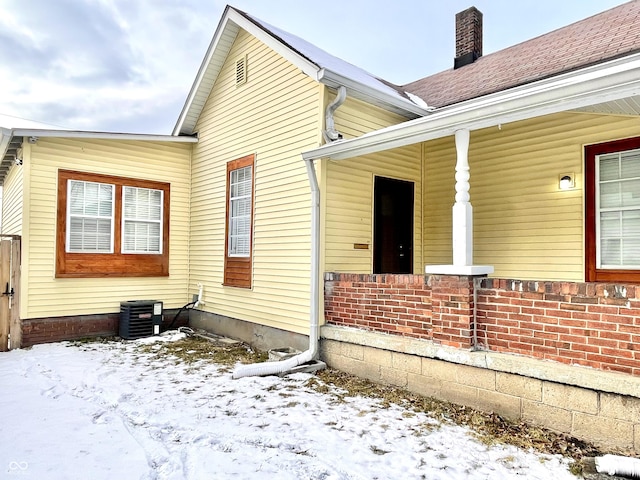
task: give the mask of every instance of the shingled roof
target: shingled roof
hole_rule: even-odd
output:
[[[442,107],[528,83],[640,51],[640,0],[633,0],[622,5],[519,44],[479,58],[473,63],[457,69],[448,70],[405,85],[401,88],[420,97],[431,107]]]

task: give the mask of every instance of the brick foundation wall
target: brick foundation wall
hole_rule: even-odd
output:
[[[425,284],[425,277],[416,275],[394,275],[390,274],[378,275],[337,273],[325,273],[325,318],[328,323],[365,329],[430,340],[433,339],[431,320],[431,288]]]
[[[117,336],[119,329],[119,313],[57,317],[26,319],[22,321],[22,338],[21,347],[28,347],[38,344],[47,343],[91,337],[108,336]],[[174,318],[178,310],[174,309],[163,311],[163,322],[160,330],[165,330]],[[188,325],[189,312],[183,311],[174,323],[173,329]]]
[[[119,315],[117,312],[112,314],[92,315],[59,317],[45,318],[26,319],[22,321],[22,347],[28,347],[37,344],[55,342],[95,336],[110,336],[117,335]]]
[[[477,293],[477,330],[474,331],[473,316],[474,305],[472,277],[445,275],[378,275],[327,273],[325,277],[325,318],[328,324],[345,326],[427,340],[440,344],[465,349],[472,348],[475,341],[478,347],[498,352],[518,354],[570,364],[576,364],[640,376],[640,286],[567,282],[541,282],[483,278]]]
[[[553,360],[568,364],[578,364],[604,370],[611,370],[640,376],[640,300],[637,296],[640,292],[640,286],[628,285],[562,282],[539,282],[496,279],[483,279],[478,294],[478,342],[492,351],[515,353],[537,358]]]

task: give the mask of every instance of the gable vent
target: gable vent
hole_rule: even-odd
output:
[[[246,55],[236,60],[236,86],[237,86],[247,83],[247,60]]]

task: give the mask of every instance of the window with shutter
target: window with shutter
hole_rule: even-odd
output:
[[[226,225],[225,257],[224,268],[224,285],[246,288],[251,288],[252,280],[252,253],[253,231],[254,189],[254,156],[250,155],[227,163],[227,192]]]
[[[585,148],[585,161],[586,185],[585,194],[586,216],[586,281],[640,281],[640,137],[590,146]]]

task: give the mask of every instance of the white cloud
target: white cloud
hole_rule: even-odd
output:
[[[3,0],[0,4],[0,113],[76,128],[157,133],[169,133],[172,129],[225,6],[226,1],[171,0]],[[327,4],[286,0],[235,0],[234,5],[277,27],[297,35],[340,57],[392,82],[405,83],[451,66],[453,59],[453,23],[454,13],[470,6],[463,0],[437,3],[407,0],[393,2],[354,0],[334,9],[328,8]],[[600,11],[622,2],[618,0],[586,0],[561,6],[554,0],[522,0],[516,7],[502,0],[476,0],[474,4],[485,13],[485,46],[501,48]],[[526,10],[528,23],[518,19]]]

